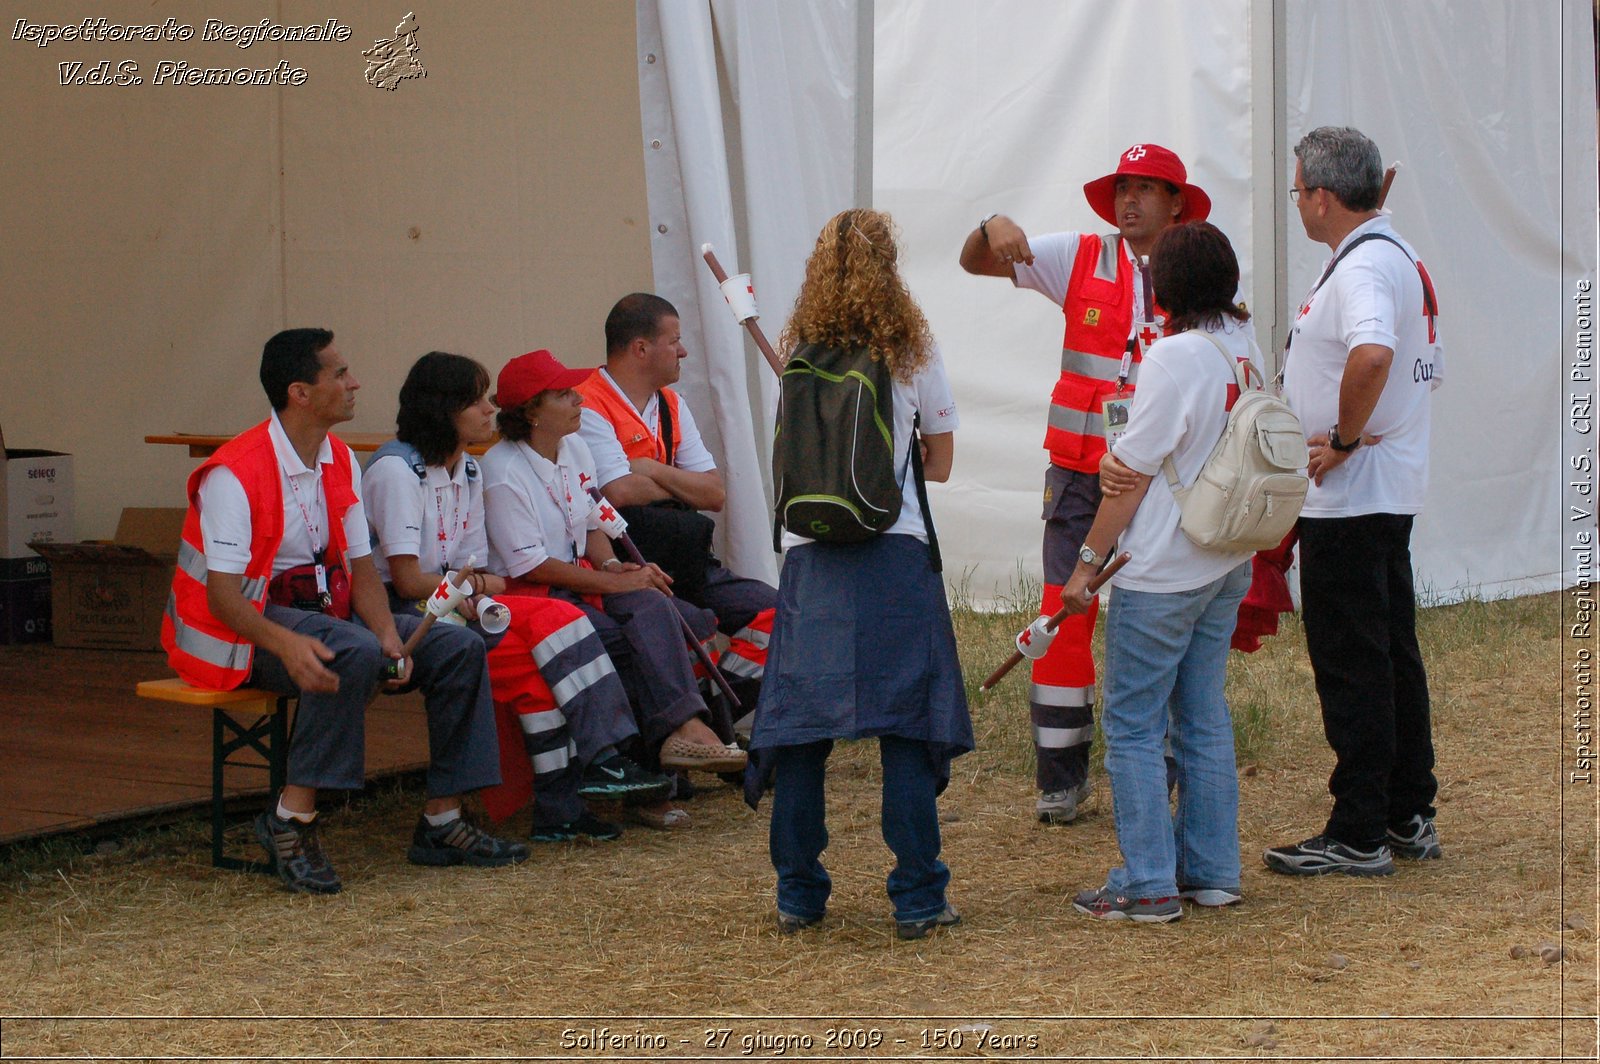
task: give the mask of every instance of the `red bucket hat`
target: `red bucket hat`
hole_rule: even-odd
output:
[[[1181,223],[1205,220],[1211,208],[1211,199],[1201,188],[1188,182],[1184,164],[1174,152],[1155,144],[1146,143],[1134,145],[1121,155],[1116,172],[1090,182],[1084,186],[1085,196],[1095,213],[1115,226],[1114,193],[1117,178],[1124,175],[1155,178],[1176,185],[1184,195],[1185,205],[1177,220]]]
[[[542,349],[513,358],[499,373],[493,402],[503,410],[511,410],[523,405],[544,391],[573,388],[585,381],[593,371],[589,369],[569,369],[556,359],[550,351]]]

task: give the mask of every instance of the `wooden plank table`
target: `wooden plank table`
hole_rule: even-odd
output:
[[[230,435],[179,432],[171,434],[156,434],[144,436],[144,442],[151,444],[186,446],[192,458],[205,458],[211,456],[220,447],[234,437]],[[335,432],[336,436],[350,446],[352,450],[360,454],[373,452],[395,437],[389,433],[353,432],[349,433]],[[468,451],[475,455],[481,455],[498,439],[498,435],[493,441],[469,446]]]

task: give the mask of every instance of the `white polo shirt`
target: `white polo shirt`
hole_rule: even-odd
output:
[[[333,462],[332,441],[325,437],[318,450],[314,468],[308,469],[290,444],[275,410],[271,415],[268,429],[278,460],[283,501],[283,537],[273,562],[273,577],[295,566],[312,564],[316,552],[325,549],[328,542],[327,506],[322,488],[322,467]],[[204,476],[198,490],[202,540],[208,570],[240,575],[247,571],[252,534],[252,504],[236,475],[224,466],[216,466]],[[352,486],[357,500],[345,513],[344,526],[348,556],[353,559],[370,555],[369,531],[361,498],[361,470],[351,451]]]
[[[392,556],[415,555],[422,573],[439,573],[462,567],[473,556],[480,567],[488,563],[489,551],[484,519],[483,475],[468,476],[469,463],[476,467],[476,460],[463,455],[453,472],[442,466],[427,466],[425,478],[419,479],[413,467],[401,455],[386,455],[371,463],[362,478],[368,520],[378,543],[373,558],[383,581],[393,581],[388,559]]]
[[[489,571],[498,575],[521,577],[551,558],[572,563],[586,550],[588,532],[600,528],[599,510],[585,490],[596,483],[593,459],[584,441],[575,433],[562,438],[556,464],[548,461],[526,443],[503,440],[491,447],[482,460]]]
[[[1347,517],[1374,513],[1415,514],[1422,509],[1428,478],[1433,358],[1418,269],[1402,250],[1385,240],[1369,240],[1350,252],[1299,310],[1284,373],[1284,395],[1309,436],[1327,432],[1337,421],[1340,388],[1350,350],[1365,343],[1390,347],[1394,355],[1382,393],[1364,431],[1384,438],[1379,443],[1360,447],[1318,485],[1312,483],[1302,514],[1309,517]],[[1357,227],[1340,243],[1340,249],[1370,231],[1396,236],[1387,216],[1379,216]]]
[[[630,463],[616,434],[616,429],[604,416],[586,406],[581,412],[580,436],[590,450],[601,487],[631,472]],[[677,408],[677,418],[673,425],[674,449],[673,466],[691,472],[704,472],[716,469],[714,460],[705,445],[686,402],[680,393]],[[658,393],[653,392],[639,415],[658,440],[661,436]],[[598,378],[626,402],[633,404],[603,367],[598,370]]]

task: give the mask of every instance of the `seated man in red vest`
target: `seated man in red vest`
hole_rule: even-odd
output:
[[[763,674],[777,591],[763,581],[735,576],[710,553],[711,521],[697,511],[720,511],[725,501],[724,482],[687,406],[670,386],[679,380],[681,360],[688,356],[681,340],[679,315],[671,303],[651,293],[633,293],[619,300],[605,322],[607,361],[576,389],[584,396],[580,434],[594,456],[598,482],[608,500],[620,509],[641,552],[673,576],[675,594],[715,614],[730,643],[719,664],[747,714],[753,710]]]
[[[1043,594],[1040,612],[1047,616],[1059,611],[1061,590],[1080,559],[1093,564],[1101,560],[1083,545],[1100,500],[1099,464],[1107,449],[1107,413],[1125,413],[1127,406],[1104,408],[1105,400],[1131,399],[1143,351],[1163,334],[1166,316],[1153,299],[1147,259],[1158,235],[1169,225],[1206,219],[1211,205],[1207,193],[1187,181],[1185,166],[1173,151],[1149,143],[1134,145],[1121,156],[1116,171],[1084,185],[1085,196],[1094,212],[1118,231],[1104,236],[1074,232],[1029,236],[1007,216],[991,214],[966,238],[959,264],[969,273],[1010,279],[1016,287],[1034,290],[1062,309],[1065,318],[1060,377],[1053,390],[1044,445],[1051,458],[1044,486]],[[1037,758],[1037,819],[1047,823],[1071,823],[1089,792],[1088,757],[1092,735],[1095,674],[1090,646],[1097,609],[1095,605],[1062,623],[1044,655],[1034,660],[1030,708]]]
[[[255,830],[278,874],[292,891],[333,894],[342,888],[318,841],[316,803],[319,788],[358,789],[364,784],[364,712],[379,684],[416,682],[425,694],[431,754],[426,799],[407,857],[422,865],[505,865],[526,859],[527,847],[490,837],[462,818],[461,794],[500,782],[498,743],[483,641],[467,629],[437,624],[407,660],[401,650],[421,619],[394,616],[370,555],[370,538],[360,495],[360,471],[351,450],[329,430],[353,417],[357,383],[326,329],[293,329],[278,333],[264,347],[259,375],[273,410],[268,419],[222,447],[188,479],[189,506],[161,641],[182,679],[207,688],[232,689],[248,684],[299,696],[284,786],[275,810],[258,816]]]

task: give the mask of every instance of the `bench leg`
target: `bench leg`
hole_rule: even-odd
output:
[[[212,842],[212,862],[214,867],[239,871],[252,871],[275,874],[271,863],[227,856],[224,851],[224,835],[226,824],[226,799],[224,787],[224,768],[233,754],[246,749],[254,751],[265,761],[273,793],[278,794],[286,781],[288,745],[287,698],[280,698],[278,712],[261,715],[249,725],[236,720],[221,707],[213,707]]]

